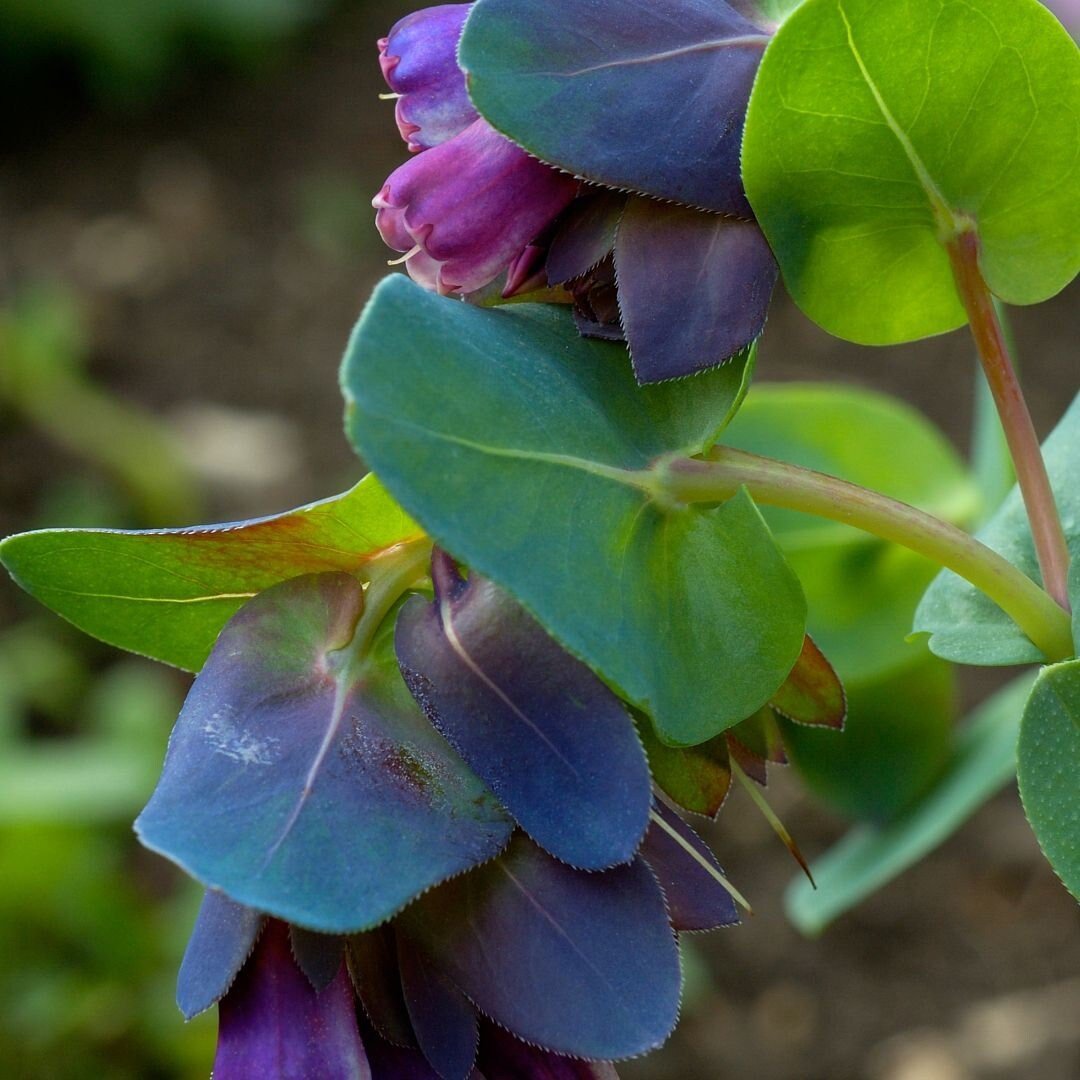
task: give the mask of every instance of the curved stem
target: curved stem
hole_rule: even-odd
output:
[[[1008,346],[990,294],[978,266],[978,236],[973,230],[958,232],[946,245],[960,296],[964,304],[982,364],[1006,437],[1029,520],[1042,577],[1048,592],[1065,610],[1069,610],[1068,583],[1069,551],[1036,433],[1010,356]]]
[[[727,447],[715,447],[708,460],[682,459],[666,462],[658,478],[666,494],[683,502],[712,502],[726,500],[744,486],[756,501],[808,513],[844,523],[908,548],[953,571],[977,587],[1008,613],[1052,662],[1069,658],[1074,652],[1070,620],[1066,612],[1025,574],[992,550],[954,526],[902,502],[825,474]]]

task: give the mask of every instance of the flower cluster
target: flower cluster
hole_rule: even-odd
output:
[[[469,102],[464,75],[457,66],[456,47],[470,4],[431,7],[403,18],[379,44],[381,70],[396,99],[396,115],[400,133],[415,156],[392,173],[374,200],[377,227],[387,245],[400,252],[411,276],[426,287],[443,294],[466,294],[482,288],[526,255],[531,244],[574,198],[579,186],[574,179],[534,159],[494,130]]]

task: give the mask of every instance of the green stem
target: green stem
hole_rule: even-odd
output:
[[[1056,602],[1011,563],[955,526],[899,501],[825,474],[727,447],[715,447],[708,460],[680,458],[666,463],[657,478],[665,494],[684,503],[724,501],[743,487],[760,503],[797,510],[846,524],[906,547],[953,571],[977,587],[1008,613],[1052,662],[1067,659],[1074,653],[1069,616]]]
[[[1068,612],[1069,608],[1068,586],[1069,551],[1036,433],[1009,352],[1008,346],[991,297],[978,265],[978,236],[972,229],[956,233],[946,244],[958,290],[968,315],[969,323],[1008,444],[1028,516],[1042,577],[1048,593]]]

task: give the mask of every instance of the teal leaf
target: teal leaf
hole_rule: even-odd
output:
[[[275,583],[305,573],[335,570],[358,572],[384,549],[419,535],[418,529],[371,476],[344,494],[279,515],[249,521],[183,529],[130,532],[107,530],[57,529],[13,535],[0,543],[0,560],[18,584],[41,602],[87,633],[113,645],[193,672],[200,669],[222,627],[244,602]]]
[[[1019,720],[1033,677],[1025,673],[979,707],[961,729],[951,761],[934,786],[902,817],[882,827],[859,825],[811,867],[818,889],[801,877],[794,880],[786,893],[785,904],[790,919],[804,933],[813,935],[927,855],[953,833],[1014,774]]]
[[[1018,751],[1018,778],[1024,809],[1045,855],[1067,889],[1080,900],[1080,661],[1075,660],[1044,669],[1035,684],[1022,718]]]
[[[377,631],[362,620],[363,596],[359,581],[349,575],[333,572],[293,578],[266,591],[244,606],[226,626],[191,690],[171,738],[161,780],[135,825],[143,843],[238,902],[324,934],[352,932],[381,923],[423,890],[495,855],[505,845],[512,827],[492,797],[419,712],[398,672],[388,620]],[[375,633],[372,645],[353,639]]]
[[[716,0],[667,0],[661,5],[610,0],[562,0],[556,5],[529,0],[478,0],[467,22],[458,54],[473,102],[489,123],[534,155],[569,172],[608,187],[631,190],[727,214],[750,217],[739,173],[739,153],[742,124],[754,76],[768,36],[727,4]]]
[[[938,656],[956,663],[986,666],[1038,663],[1046,658],[1011,619],[982,593],[950,571],[942,571],[930,585],[916,613],[914,630],[930,634],[929,647]],[[1075,464],[1080,460],[1080,399],[1078,395],[1042,448],[1074,566],[1080,557],[1080,475]],[[1042,583],[1027,516],[1019,490],[1015,487],[995,515],[976,535],[1038,583]],[[1074,598],[1080,597],[1080,586],[1074,573],[1072,580]]]
[[[1009,303],[1034,304],[1059,292],[1080,270],[1075,224],[1080,217],[1080,153],[1077,100],[1080,92],[1080,53],[1056,19],[1037,0],[930,0],[916,5],[863,0],[808,0],[781,25],[762,62],[748,111],[742,161],[747,195],[779,261],[788,289],[803,311],[831,333],[866,345],[900,342],[952,330],[966,322],[942,239],[974,221],[980,244],[980,269],[991,291]]]
[[[805,610],[801,590],[745,493],[718,507],[696,508],[662,505],[648,491],[648,470],[662,454],[699,452],[711,444],[739,404],[750,361],[744,354],[721,368],[686,379],[644,388],[637,386],[624,350],[615,344],[580,339],[567,312],[536,304],[486,311],[433,295],[397,275],[380,285],[352,338],[343,368],[349,436],[389,490],[450,553],[510,591],[564,647],[590,665],[625,697],[652,715],[663,738],[674,744],[699,743],[757,710],[783,681],[802,649]]]

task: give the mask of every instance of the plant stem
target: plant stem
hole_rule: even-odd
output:
[[[966,311],[982,364],[1006,437],[1030,523],[1040,570],[1048,593],[1068,612],[1069,608],[1068,588],[1069,551],[1037,437],[1009,352],[1008,346],[991,297],[978,265],[978,237],[974,230],[957,232],[946,244],[958,290]]]
[[[796,510],[844,523],[906,547],[957,573],[982,591],[1010,615],[1052,662],[1073,656],[1071,624],[1067,613],[1027,576],[1001,556],[951,524],[901,502],[834,477],[728,447],[714,447],[709,460],[681,458],[665,463],[657,478],[666,494],[685,503],[724,501],[744,486],[757,502]]]

